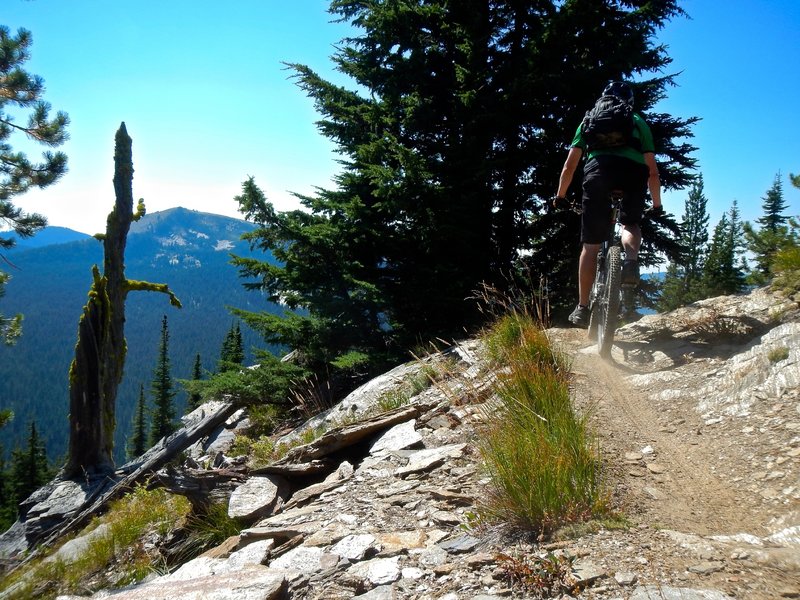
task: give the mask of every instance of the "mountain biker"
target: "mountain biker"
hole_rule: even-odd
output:
[[[633,112],[633,127],[631,136],[624,145],[612,147],[591,147],[587,142],[584,130],[586,119],[577,129],[560,176],[557,194],[553,201],[554,206],[566,202],[566,194],[582,156],[588,150],[583,179],[581,238],[582,249],[579,261],[579,303],[567,319],[578,327],[588,327],[590,312],[588,304],[596,270],[598,252],[607,235],[611,215],[610,192],[621,189],[623,196],[620,217],[622,228],[621,240],[626,258],[623,265],[622,284],[635,287],[639,279],[638,254],[641,242],[640,222],[644,213],[646,190],[650,191],[654,211],[662,212],[659,174],[655,159],[655,149],[650,128],[639,114]],[[627,83],[618,81],[607,84],[602,96],[613,96],[633,108],[633,91]]]

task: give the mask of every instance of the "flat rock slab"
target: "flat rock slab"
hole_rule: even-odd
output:
[[[416,445],[422,443],[422,436],[416,430],[416,418],[393,427],[381,435],[370,448],[370,454],[377,454],[381,452],[402,450]]]
[[[228,514],[231,518],[238,518],[248,521],[254,521],[259,518],[266,516],[280,509],[288,497],[290,488],[288,482],[282,477],[275,475],[265,475],[250,478],[243,484],[235,489],[230,498]]]
[[[441,465],[449,458],[456,458],[461,456],[466,444],[453,444],[444,446],[417,451],[410,456],[408,464],[395,470],[395,474],[400,477],[431,470]]]
[[[287,592],[286,572],[275,571],[259,566],[248,566],[241,569],[204,576],[185,579],[173,580],[169,578],[161,578],[139,586],[111,593],[103,592],[98,598],[110,598],[116,600],[273,600],[283,596]],[[57,600],[78,600],[78,596],[59,596]]]
[[[730,596],[722,592],[714,590],[702,590],[686,588],[678,588],[662,586],[643,586],[635,589],[631,595],[629,600],[730,600]]]

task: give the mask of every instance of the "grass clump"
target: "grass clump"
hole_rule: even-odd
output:
[[[769,351],[767,357],[770,363],[774,364],[785,360],[789,357],[790,353],[789,348],[785,346],[782,346],[773,348]]]
[[[533,318],[525,314],[513,313],[499,319],[484,337],[491,357],[500,368],[495,390],[497,402],[486,415],[486,429],[480,442],[483,462],[491,478],[491,489],[481,509],[488,520],[502,521],[545,536],[564,524],[591,518],[606,512],[608,495],[601,484],[599,454],[596,438],[590,433],[586,419],[573,410],[569,394],[570,364],[566,357],[555,350],[543,330]]]
[[[149,491],[142,487],[137,487],[128,495],[111,503],[109,510],[104,516],[95,519],[83,533],[87,534],[93,531],[94,535],[87,536],[87,544],[75,559],[69,559],[53,554],[31,562],[29,566],[18,570],[5,580],[0,588],[7,599],[50,598],[66,593],[82,593],[106,587],[116,587],[133,582],[162,567],[164,562],[152,544],[145,544],[145,540],[154,536],[162,538],[181,525],[190,511],[190,504],[184,497],[172,495],[161,489]]]

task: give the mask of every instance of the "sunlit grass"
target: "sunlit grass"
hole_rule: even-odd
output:
[[[105,515],[94,520],[83,533],[93,530],[98,532],[76,558],[69,560],[52,553],[17,570],[0,585],[6,599],[50,598],[66,593],[84,593],[110,585],[119,586],[135,581],[162,567],[159,555],[146,547],[143,539],[149,534],[163,537],[181,524],[190,511],[189,502],[183,497],[170,494],[163,490],[149,490],[139,487],[125,497],[111,503],[109,510]],[[113,583],[106,578],[111,566],[115,575]]]
[[[497,400],[486,413],[487,425],[480,442],[484,465],[491,478],[491,490],[480,510],[488,520],[502,521],[539,534],[546,534],[565,524],[590,518],[603,513],[607,505],[607,494],[602,486],[597,442],[588,425],[586,416],[578,415],[572,406],[569,388],[570,362],[555,349],[538,323],[528,315],[513,313],[499,319],[484,337],[499,374],[495,390]]]

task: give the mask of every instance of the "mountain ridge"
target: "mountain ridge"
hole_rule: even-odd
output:
[[[265,301],[261,295],[244,290],[237,270],[230,263],[230,254],[250,255],[249,245],[239,238],[254,226],[240,219],[180,208],[147,214],[130,229],[125,257],[127,278],[168,284],[184,304],[181,310],[173,309],[161,294],[131,293],[126,306],[126,336],[129,348],[125,376],[120,388],[115,445],[120,459],[141,384],[148,392],[155,361],[162,315],[168,315],[173,380],[190,378],[195,355],[200,352],[204,370],[213,372],[225,334],[235,321],[226,307],[235,306],[246,310],[280,312],[280,308]],[[14,347],[0,347],[0,395],[4,407],[13,410],[16,418],[0,432],[0,442],[6,451],[24,443],[29,423],[35,420],[52,459],[62,456],[66,449],[67,377],[80,316],[91,284],[91,265],[103,265],[102,244],[86,235],[80,239],[12,250],[13,267],[2,303],[3,314],[24,313],[23,334]],[[242,323],[243,338],[249,359],[252,346],[264,346],[258,335]],[[184,394],[179,394],[175,402],[181,410]],[[259,259],[270,259],[260,252]]]

